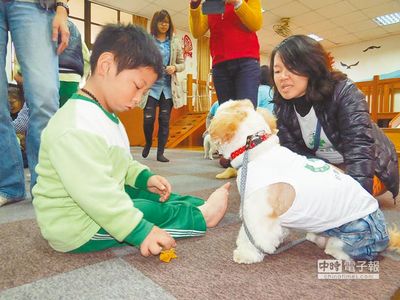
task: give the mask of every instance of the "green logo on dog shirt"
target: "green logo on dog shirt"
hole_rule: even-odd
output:
[[[325,172],[330,169],[330,165],[326,163],[322,160],[313,158],[310,158],[305,166],[305,168],[306,168],[313,172]]]

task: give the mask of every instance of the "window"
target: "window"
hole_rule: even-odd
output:
[[[132,23],[132,18],[134,17],[130,14],[122,12],[120,12],[120,23],[122,23],[127,24]]]
[[[117,23],[118,21],[118,17],[117,10],[113,9],[103,6],[91,3],[91,23],[95,23],[99,25],[104,25],[110,23]]]

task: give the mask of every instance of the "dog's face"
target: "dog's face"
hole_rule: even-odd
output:
[[[276,129],[276,120],[269,111],[263,109],[255,110],[252,103],[248,100],[231,100],[224,103],[218,108],[217,112],[210,125],[209,131],[211,138],[225,157],[228,158],[231,152],[236,148],[245,145],[247,136],[251,135],[263,130],[267,133],[275,133]]]

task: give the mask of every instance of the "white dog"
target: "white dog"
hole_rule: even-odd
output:
[[[217,154],[217,148],[215,144],[211,139],[210,135],[207,130],[203,135],[203,142],[204,154],[204,158],[208,158],[211,160],[213,160],[213,156],[216,152]]]
[[[226,158],[230,158],[232,166],[238,169],[237,184],[240,191],[243,159],[247,136],[254,135],[248,151],[247,177],[242,217],[251,235],[249,239],[243,223],[237,238],[237,247],[234,253],[234,261],[238,263],[253,263],[262,261],[265,253],[273,254],[288,232],[287,228],[297,228],[308,232],[307,239],[325,249],[325,253],[331,255],[337,259],[352,260],[353,249],[349,249],[342,239],[334,235],[326,235],[327,231],[366,217],[379,213],[379,221],[384,219],[378,207],[377,201],[357,183],[354,179],[321,160],[305,158],[280,145],[276,132],[275,119],[265,111],[255,111],[249,100],[240,101],[229,101],[220,106],[210,126],[210,134],[212,139],[218,146],[220,153]],[[390,231],[390,246],[398,245],[400,236],[398,232]],[[381,243],[382,247],[378,251],[383,251],[388,245],[387,234]],[[386,224],[382,221],[378,225],[382,226],[381,230],[386,233]]]

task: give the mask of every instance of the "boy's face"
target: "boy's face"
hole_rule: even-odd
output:
[[[105,102],[105,109],[111,112],[117,113],[129,110],[137,106],[141,100],[142,96],[146,93],[156,80],[157,76],[152,67],[140,67],[136,69],[126,69],[117,74],[117,64],[114,63],[105,78],[106,89]]]

